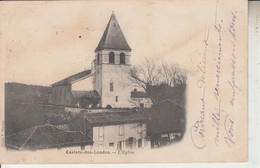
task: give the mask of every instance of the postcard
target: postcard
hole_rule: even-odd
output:
[[[0,164],[46,164],[61,163],[65,164],[98,163],[193,163],[246,162],[248,157],[247,67],[248,53],[248,6],[246,0],[204,0],[190,1],[186,0],[164,1],[145,0],[137,1],[125,1],[113,0],[109,1],[31,1],[0,2],[0,76],[1,84],[0,109],[1,131]]]

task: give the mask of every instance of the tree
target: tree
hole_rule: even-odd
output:
[[[168,85],[168,86],[175,87],[184,84],[186,84],[187,77],[185,72],[179,66],[175,64],[170,64],[162,63],[162,64],[159,70],[159,74],[161,79],[161,82]]]
[[[132,67],[129,72],[130,80],[137,85],[143,89],[151,100],[153,104],[154,104],[163,99],[169,99],[169,92],[171,88],[186,84],[187,77],[185,71],[180,68],[177,64],[172,64],[162,63],[158,65],[152,60],[150,60],[146,58],[145,62],[143,64],[135,66]]]
[[[180,135],[179,140],[181,139],[185,130],[186,119],[185,114],[185,105],[186,85],[187,77],[185,71],[181,69],[178,65],[174,64],[168,64],[163,62],[160,64],[156,64],[154,61],[146,59],[144,64],[132,67],[132,68],[129,72],[130,80],[137,85],[143,89],[151,101],[153,106],[149,110],[149,118],[147,122],[147,133],[151,139],[152,147],[157,143],[160,144],[171,143],[170,137],[165,138],[168,140],[161,138],[161,135],[165,135],[176,134]],[[132,99],[132,103],[137,106],[141,103],[139,99]]]
[[[130,69],[129,73],[130,77],[130,80],[136,84],[141,87],[145,90],[146,90],[147,86],[152,86],[158,84],[159,84],[159,67],[153,62],[155,61],[148,60],[146,57],[145,63],[140,65],[134,66]]]

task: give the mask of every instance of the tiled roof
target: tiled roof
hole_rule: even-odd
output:
[[[72,91],[73,96],[76,98],[101,98],[97,91],[96,90],[92,90],[90,91]]]
[[[148,115],[146,113],[131,111],[133,112],[111,112],[93,113],[86,113],[85,118],[94,126],[115,125],[118,124],[125,124],[139,122],[143,122],[148,119]]]
[[[86,70],[84,71],[83,71],[79,73],[75,74],[64,79],[53,84],[51,85],[54,86],[61,85],[72,84],[76,82],[84,79],[92,75],[92,74],[91,70]]]
[[[92,142],[90,138],[86,135],[79,131],[67,131],[59,129],[54,126],[50,125],[40,125],[42,126],[38,126],[28,129],[24,130],[13,135],[6,137],[6,145],[7,147],[19,150],[27,149],[32,150],[40,149],[53,148],[58,148],[72,146],[77,146],[90,144]]]
[[[101,39],[96,49],[95,48],[95,52],[98,51],[105,49],[113,49],[126,50],[130,50],[131,52],[131,49],[128,44],[125,38],[121,29],[114,13],[112,13],[111,17]]]

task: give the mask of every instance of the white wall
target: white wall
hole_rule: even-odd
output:
[[[107,107],[105,106],[110,105],[114,108],[127,107],[132,107],[132,104],[129,102],[130,94],[133,89],[133,87],[128,74],[130,67],[130,52],[121,50],[120,50],[103,50],[96,53],[96,58],[98,53],[102,57],[100,60],[101,65],[96,65],[95,67],[93,85],[94,85],[94,89],[98,91],[98,92],[101,96],[101,106],[103,107]],[[125,62],[126,60],[126,65],[120,65],[119,62],[119,56],[121,52],[124,52],[126,57]],[[109,53],[112,51],[115,53],[115,64],[108,64],[109,62]],[[113,83],[113,90],[111,93],[110,88],[110,83]],[[116,102],[116,95],[118,98],[118,102]]]
[[[146,124],[142,124],[141,129],[139,130],[138,130],[138,126],[140,126],[141,125],[137,123],[133,123],[131,124],[123,124],[121,125],[123,128],[123,133],[122,137],[119,133],[119,131],[120,125],[105,126],[101,127],[93,127],[93,140],[94,142],[93,147],[94,149],[105,150],[117,150],[117,145],[119,141],[127,141],[129,137],[132,137],[136,139],[135,147],[133,148],[138,148],[138,144],[137,141],[138,139],[142,139],[142,148],[150,148],[150,143],[147,142],[146,138],[147,134],[146,129]],[[102,129],[103,129],[103,138],[100,138],[99,134],[99,130]],[[114,147],[110,147],[109,144],[110,143],[114,143]],[[127,149],[126,142],[123,149]],[[141,132],[139,133],[137,132],[140,131],[141,130]]]
[[[105,106],[110,105],[114,108],[125,107],[131,107],[131,103],[129,101],[130,95],[131,97],[131,92],[133,89],[132,85],[130,79],[129,81],[128,72],[131,66],[123,65],[103,65],[102,72],[102,107],[107,107]],[[113,83],[113,91],[110,91],[110,83]],[[118,96],[118,102],[116,102],[116,96]]]

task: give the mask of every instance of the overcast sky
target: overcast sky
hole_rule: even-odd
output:
[[[1,10],[1,58],[6,82],[18,82],[28,84],[49,85],[68,76],[89,68],[94,56],[94,51],[98,44],[113,10],[129,45],[132,49],[132,54],[131,61],[133,65],[142,62],[144,57],[154,58],[159,61],[162,57],[166,62],[179,63],[183,68],[192,67],[192,54],[197,52],[194,43],[197,36],[201,36],[204,32],[206,26],[205,23],[213,24],[213,21],[206,20],[210,17],[201,18],[201,6],[205,6],[205,13],[211,10],[214,10],[215,6],[206,6],[208,4],[194,3],[191,7],[187,1],[157,3],[137,2],[139,1],[128,2],[121,2],[117,1],[107,2],[80,1],[76,2],[52,2],[24,2],[2,3]]]

